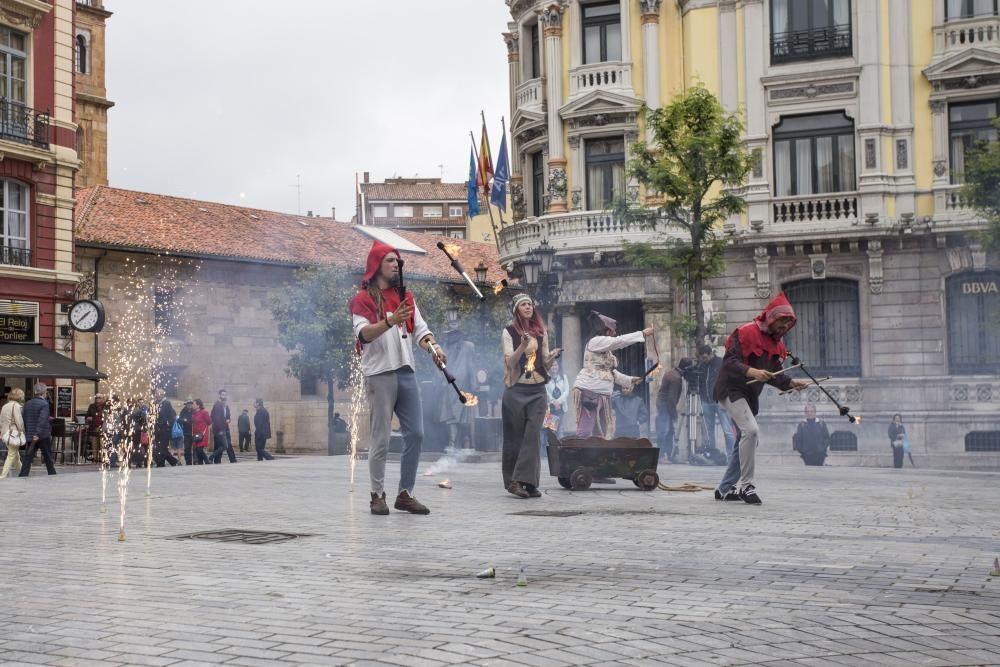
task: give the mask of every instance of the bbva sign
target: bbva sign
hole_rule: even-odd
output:
[[[996,281],[991,281],[987,282],[966,282],[962,283],[962,294],[996,294],[1000,291]]]

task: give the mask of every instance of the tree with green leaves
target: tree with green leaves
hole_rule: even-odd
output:
[[[288,370],[294,377],[321,380],[327,384],[328,422],[328,441],[333,443],[334,423],[334,387],[346,387],[350,376],[352,357],[355,353],[352,318],[347,305],[358,289],[359,275],[342,267],[330,266],[317,266],[296,270],[295,283],[285,290],[283,297],[274,300],[271,310],[277,325],[279,343],[289,351]]]
[[[626,243],[625,256],[635,266],[662,271],[670,276],[674,284],[683,286],[689,291],[695,310],[691,336],[695,343],[703,342],[707,331],[702,293],[705,281],[722,273],[726,240],[717,232],[725,219],[744,210],[746,202],[727,188],[743,184],[755,161],[742,144],[743,125],[738,116],[725,112],[716,97],[703,87],[695,87],[678,96],[667,106],[654,110],[644,109],[646,124],[651,132],[651,141],[636,143],[627,169],[646,190],[657,205],[638,208],[621,207],[620,212],[627,220],[654,227],[663,223],[687,232],[682,240],[665,232],[659,243]]]
[[[965,185],[962,191],[962,198],[982,216],[986,225],[979,233],[980,239],[989,250],[1000,250],[1000,142],[995,141],[981,144],[974,150],[967,153],[964,175]],[[1000,130],[1000,121],[996,125]]]

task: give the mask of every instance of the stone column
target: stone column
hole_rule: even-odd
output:
[[[508,52],[510,112],[509,118],[512,124],[514,114],[517,109],[516,91],[522,80],[522,64],[520,60],[519,46],[520,40],[520,26],[515,23],[508,23],[509,32],[502,33]],[[510,177],[509,181],[510,189],[512,221],[518,221],[525,217],[524,195],[522,179],[522,161],[517,141],[511,132],[509,149],[510,161]]]
[[[657,301],[653,302],[643,302],[644,314],[644,327],[652,326],[655,330],[654,336],[660,357],[661,370],[655,375],[650,387],[650,399],[651,439],[656,439],[654,434],[656,414],[656,396],[661,385],[664,373],[673,365],[671,355],[672,343],[672,334],[670,324],[670,318],[672,311],[672,304],[668,301]],[[653,359],[654,355],[652,344],[646,343],[646,355]]]
[[[861,70],[859,77],[859,111],[855,123],[858,134],[860,150],[858,188],[860,195],[859,217],[875,221],[884,220],[887,214],[886,193],[888,188],[886,156],[882,154],[883,119],[882,98],[882,77],[883,67],[881,49],[882,3],[862,3],[856,3],[857,21],[856,35],[858,54],[858,60]],[[897,25],[890,32],[900,29]]]
[[[644,83],[644,93],[646,104],[651,110],[659,109],[661,103],[659,55],[659,14],[663,0],[640,0],[642,32]],[[650,135],[647,126],[647,139]]]
[[[540,22],[544,26],[543,30],[545,46],[547,123],[549,152],[548,165],[548,188],[549,200],[548,213],[565,213],[567,209],[567,194],[566,161],[564,157],[562,123],[558,110],[563,101],[562,78],[563,67],[562,58],[562,19],[566,6],[565,2],[556,2],[546,6],[540,10]]]
[[[733,35],[722,34],[723,41],[730,38],[734,41],[721,43],[735,43],[737,29],[744,37],[744,81],[746,113],[746,146],[758,159],[748,181],[748,186],[745,198],[748,205],[747,216],[751,230],[759,233],[770,220],[771,212],[770,206],[771,190],[768,150],[770,150],[769,131],[767,124],[765,90],[760,81],[765,72],[765,59],[768,53],[766,38],[769,22],[769,18],[761,0],[744,0],[742,13],[719,13],[723,31],[728,31],[731,20],[735,23]],[[735,232],[740,220],[735,216],[726,222],[729,231]],[[728,78],[728,66],[724,64],[723,83]],[[728,83],[723,85],[729,95]],[[737,18],[742,20],[741,26]]]
[[[581,330],[580,317],[576,314],[574,305],[560,305],[556,307],[556,314],[561,318],[562,328],[562,342],[563,351],[561,358],[563,369],[571,387],[582,366],[583,354],[583,341],[581,337]],[[572,432],[575,428],[576,420],[575,409],[571,399],[565,417],[565,425],[563,430]]]

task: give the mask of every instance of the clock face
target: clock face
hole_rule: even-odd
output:
[[[78,331],[85,332],[90,332],[100,328],[102,317],[101,309],[98,304],[92,301],[79,301],[72,306],[69,312],[69,320],[72,327]]]

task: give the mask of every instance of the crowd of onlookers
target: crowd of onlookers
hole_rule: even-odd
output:
[[[79,451],[87,459],[116,468],[120,463],[134,467],[178,465],[220,464],[224,454],[232,464],[237,462],[231,431],[232,417],[226,390],[221,390],[210,411],[200,398],[187,398],[178,413],[162,389],[157,389],[152,401],[136,398],[122,400],[114,395],[96,394],[83,419],[84,439]],[[25,402],[24,390],[6,388],[0,406],[0,440],[7,456],[0,477],[6,477],[13,468],[19,476],[28,476],[36,451],[40,451],[49,475],[56,474],[52,443],[52,412],[46,384],[36,383],[33,389],[33,398]],[[265,447],[272,436],[270,415],[261,398],[255,401],[253,417],[246,408],[236,419],[239,451],[249,453],[252,440],[258,461],[274,459]]]

